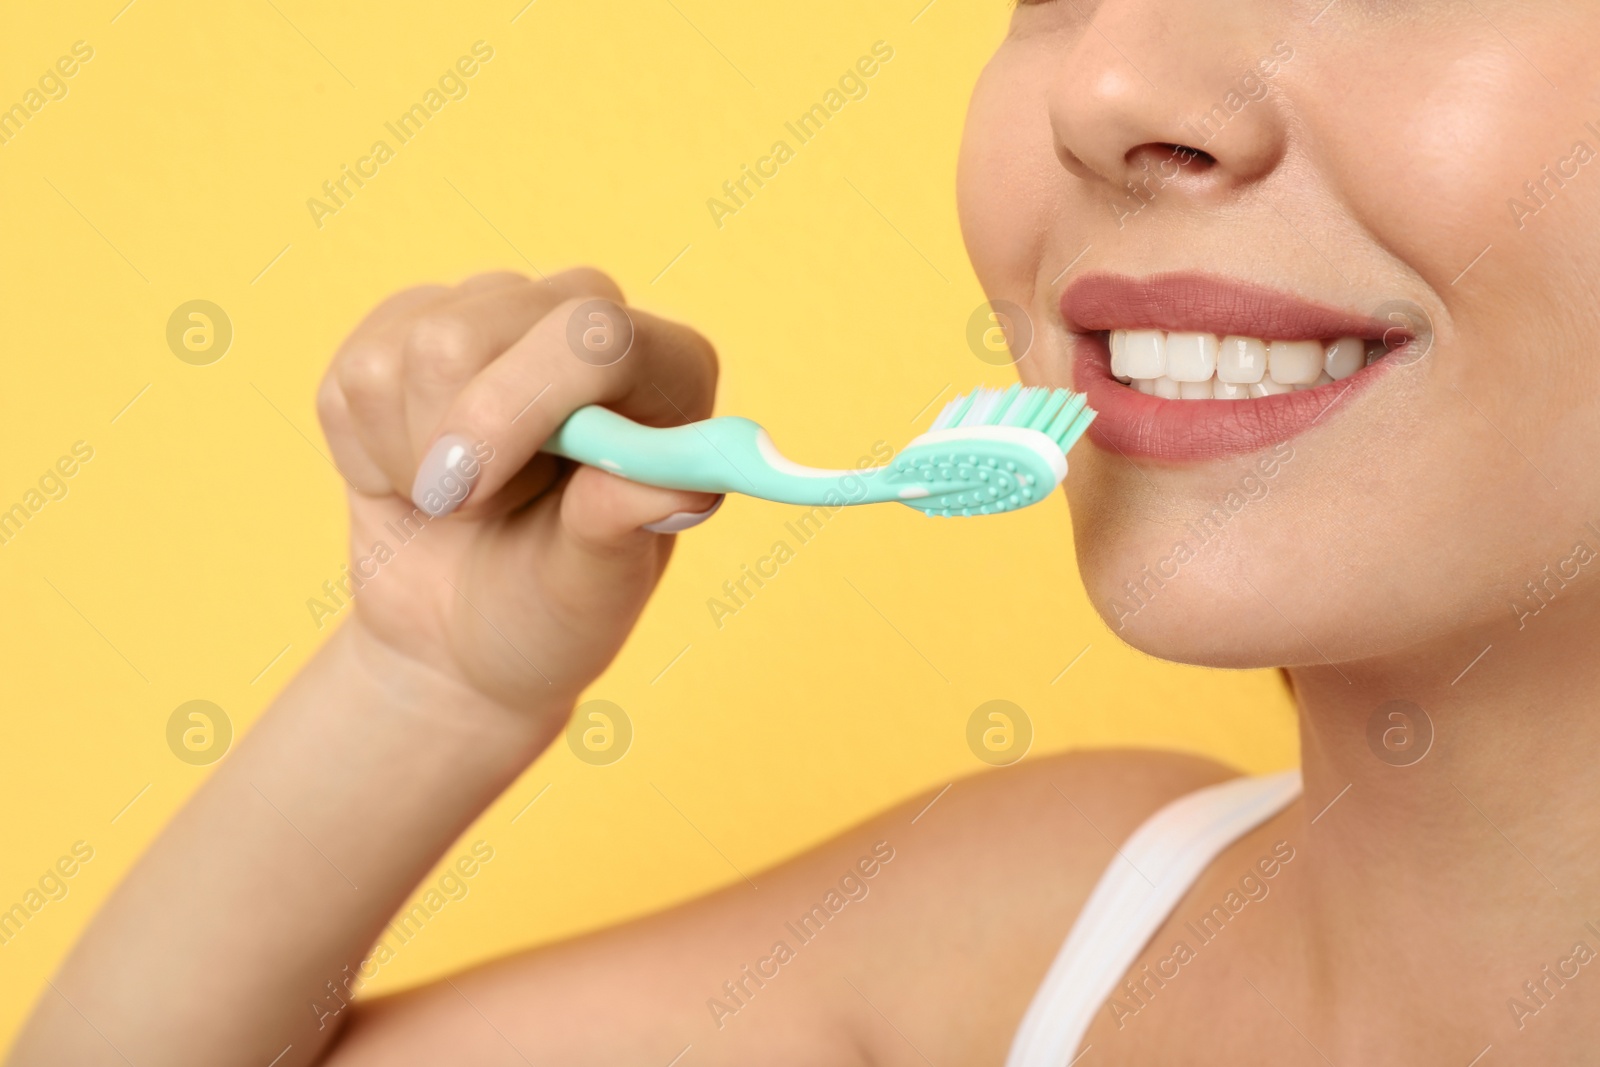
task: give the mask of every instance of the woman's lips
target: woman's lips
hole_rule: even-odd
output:
[[[1097,443],[1127,455],[1179,462],[1204,460],[1259,451],[1305,432],[1368,387],[1392,362],[1385,357],[1345,378],[1312,388],[1239,400],[1167,399],[1134,390],[1113,377],[1105,330],[1160,330],[1289,341],[1352,337],[1398,343],[1393,324],[1305,301],[1269,289],[1196,274],[1166,274],[1141,279],[1101,274],[1078,278],[1061,296],[1064,323],[1077,335],[1074,355],[1074,384],[1098,415],[1087,435]]]
[[[1140,278],[1108,274],[1085,275],[1072,282],[1061,295],[1060,310],[1069,329],[1081,333],[1119,329],[1158,329],[1289,340],[1347,337],[1381,338],[1394,324],[1307,301],[1268,288],[1201,274],[1169,273]]]

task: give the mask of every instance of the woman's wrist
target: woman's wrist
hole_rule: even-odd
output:
[[[482,734],[484,743],[526,764],[533,761],[561,729],[575,701],[568,694],[514,708],[496,700],[438,666],[404,652],[371,632],[358,616],[341,627],[330,640],[327,651],[342,672],[365,690],[367,699],[399,718],[456,734],[464,731]]]

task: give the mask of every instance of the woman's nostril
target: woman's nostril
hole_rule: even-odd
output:
[[[1127,153],[1126,162],[1135,171],[1155,171],[1170,179],[1181,173],[1201,173],[1209,170],[1218,163],[1218,158],[1203,150],[1177,143],[1163,142],[1153,142],[1138,146]]]
[[[1125,172],[1123,176],[1124,184],[1137,196],[1147,199],[1171,183],[1208,174],[1218,165],[1219,160],[1208,152],[1173,142],[1146,142],[1129,151],[1124,158]]]
[[[1176,162],[1187,160],[1186,166],[1191,170],[1198,171],[1207,170],[1217,164],[1217,159],[1207,152],[1184,145],[1172,143],[1168,143],[1155,146],[1164,156]]]

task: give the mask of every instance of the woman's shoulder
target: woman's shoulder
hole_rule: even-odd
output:
[[[1151,814],[1181,796],[1241,775],[1240,771],[1207,757],[1167,750],[1120,748],[1073,751],[1041,757],[1001,770],[983,773],[953,782],[948,795],[951,825],[973,820],[990,823],[997,818],[1026,834],[1051,833],[1060,835],[1060,840],[1124,840]],[[1034,816],[1025,822],[1007,817],[1024,812]]]
[[[564,1020],[594,1014],[596,1005],[628,1004],[629,1026],[697,1044],[710,1029],[709,1062],[826,1062],[844,1064],[908,1062],[903,1042],[940,1050],[944,1062],[1000,1062],[1031,998],[1090,892],[1124,840],[1152,813],[1186,793],[1238,776],[1236,771],[1204,758],[1162,751],[1100,750],[1042,757],[937,785],[792,859],[712,894],[631,923],[504,959],[444,982],[364,1006],[341,1063],[383,1062],[482,1028],[472,1004],[492,1004],[512,1038],[538,1048],[551,1032],[578,1034]]]
[[[1240,777],[1239,771],[1206,757],[1155,749],[1099,749],[1049,755],[939,784],[869,819],[772,872],[803,881],[801,872],[831,870],[847,857],[873,852],[893,854],[893,875],[880,880],[883,891],[897,898],[894,912],[907,927],[947,909],[971,908],[986,922],[999,913],[1055,927],[1074,916],[1121,845],[1149,817],[1174,800],[1217,783]]]
[[[1010,901],[1008,909],[1056,926],[1077,912],[1122,844],[1149,816],[1188,793],[1240,776],[1237,770],[1204,757],[1162,750],[1106,749],[1055,754],[962,779],[915,799],[872,821],[883,836],[895,828],[907,855],[904,878],[917,883],[919,872],[947,899],[952,886],[968,886],[974,896]]]
[[[1152,814],[1184,795],[1239,776],[1239,771],[1202,757],[1167,751],[1119,749],[1056,754],[964,778],[934,789],[875,818],[831,845],[842,855],[884,841],[896,857],[878,880],[870,925],[861,931],[860,958],[896,960],[892,1003],[874,1005],[887,1014],[893,1008],[922,1015],[930,1005],[945,1005],[944,1017],[925,1019],[928,1033],[961,1062],[999,1062],[1033,994],[1094,887],[1126,839]]]
[[[980,867],[1002,872],[1017,889],[1033,885],[1050,898],[1069,904],[1087,896],[1119,846],[1151,815],[1182,796],[1241,775],[1237,770],[1205,757],[1163,750],[1105,749],[1055,754],[963,778],[907,802],[871,822],[884,833],[898,824],[901,836],[929,869]]]

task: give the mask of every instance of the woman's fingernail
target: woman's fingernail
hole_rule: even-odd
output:
[[[657,522],[645,525],[643,529],[660,534],[675,534],[689,529],[702,523],[711,517],[721,506],[726,497],[719,495],[712,507],[697,513],[679,512]]]
[[[460,435],[448,434],[438,440],[423,459],[417,471],[411,493],[413,503],[432,517],[442,517],[458,509],[467,498],[482,469],[470,441]]]

